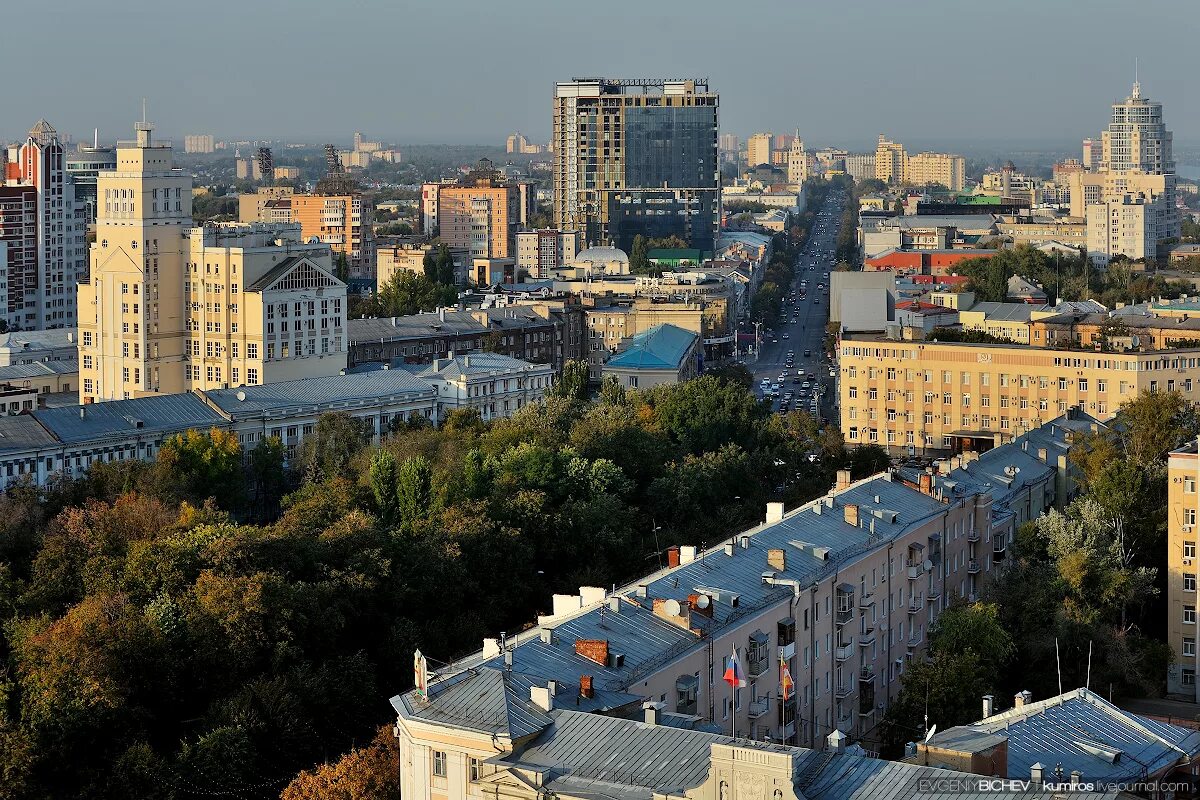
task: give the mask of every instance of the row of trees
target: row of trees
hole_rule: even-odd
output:
[[[499,630],[515,630],[545,608],[550,596],[585,584],[612,585],[642,574],[670,543],[711,544],[760,520],[767,499],[806,500],[826,491],[837,468],[847,465],[860,477],[887,461],[877,448],[846,453],[836,430],[821,430],[805,414],[774,415],[744,387],[745,375],[705,376],[684,384],[631,393],[611,384],[591,403],[573,365],[553,397],[492,425],[467,412],[455,412],[438,430],[417,419],[397,425],[381,445],[372,445],[363,426],[343,414],[325,415],[288,464],[274,439],[245,454],[231,434],[215,431],[171,438],[155,463],[115,462],[95,465],[84,478],[41,490],[18,487],[0,500],[0,798],[68,797],[97,798],[273,797],[286,789],[288,798],[322,797],[331,785],[387,788],[388,732],[372,739],[390,715],[385,698],[411,685],[411,652],[418,646],[436,660],[451,661]]]
[[[1166,548],[1167,454],[1200,433],[1200,418],[1191,404],[1178,393],[1146,394],[1124,405],[1113,425],[1075,441],[1069,458],[1081,481],[1082,494],[1060,511],[1055,510],[1021,527],[1007,557],[983,589],[981,603],[955,606],[943,613],[930,633],[929,662],[911,665],[902,677],[900,696],[887,713],[886,741],[894,751],[923,734],[926,707],[930,723],[943,728],[979,719],[979,699],[984,693],[1006,698],[1028,688],[1037,697],[1057,695],[1060,675],[1064,691],[1086,685],[1106,696],[1158,695],[1173,654],[1165,641],[1165,574],[1158,568]]]

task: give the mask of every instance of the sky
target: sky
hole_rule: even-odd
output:
[[[99,126],[101,139],[130,138],[145,96],[151,120],[162,137],[209,132],[220,138],[348,142],[354,131],[391,143],[497,143],[515,129],[538,141],[549,139],[554,81],[578,76],[643,77],[706,77],[721,96],[721,130],[744,136],[757,131],[798,132],[807,144],[866,149],[881,132],[911,148],[973,142],[1074,144],[1104,127],[1110,102],[1129,94],[1136,56],[1144,94],[1161,101],[1177,143],[1200,141],[1200,109],[1194,68],[1200,18],[1191,0],[917,0],[913,1],[713,0],[206,0],[38,0],[10,8],[0,32],[0,67],[6,76],[1,138],[17,138],[42,116],[61,131],[83,136]]]

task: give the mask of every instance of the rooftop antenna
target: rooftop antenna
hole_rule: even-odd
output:
[[[94,129],[94,149],[98,149],[98,127]]]
[[[147,120],[146,102],[146,98],[144,96],[142,99],[142,123],[145,124]]]
[[[1133,98],[1136,99],[1140,98],[1140,82],[1138,76],[1138,59],[1135,55],[1135,80],[1133,86]]]
[[[1085,684],[1085,688],[1090,689],[1090,678],[1092,659],[1093,641],[1089,640],[1089,649],[1087,671],[1087,675]]]
[[[1063,692],[1062,685],[1061,664],[1058,637],[1055,637],[1057,671],[1059,695],[1061,696]]]

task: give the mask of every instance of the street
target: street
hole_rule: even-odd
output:
[[[830,419],[836,396],[836,387],[832,373],[835,366],[825,359],[824,336],[829,316],[829,275],[834,266],[835,243],[846,197],[844,192],[833,190],[817,212],[809,238],[797,261],[795,282],[784,299],[780,322],[775,329],[761,328],[761,349],[756,361],[753,355],[745,360],[753,375],[755,392],[761,397],[771,398],[776,410],[805,410],[825,420]]]

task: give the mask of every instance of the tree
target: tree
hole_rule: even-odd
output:
[[[242,450],[236,433],[215,427],[206,433],[194,430],[168,437],[158,452],[154,473],[155,493],[161,497],[169,497],[177,501],[186,500],[199,506],[209,497],[215,498],[226,510],[239,510],[244,502],[245,484],[243,479]]]
[[[561,375],[548,393],[554,396],[572,400],[585,400],[588,395],[588,384],[590,376],[589,367],[586,361],[580,360],[569,360],[564,363]]]
[[[372,456],[369,474],[371,488],[377,512],[386,525],[395,521],[399,512],[398,478],[395,458],[387,449],[379,449]]]
[[[448,246],[443,243],[438,243],[437,247],[425,255],[423,261],[424,275],[428,281],[439,286],[456,286],[454,261]]]
[[[278,436],[261,437],[250,455],[248,469],[254,497],[254,508],[257,517],[261,519],[274,517],[277,513],[279,503],[286,485],[285,464],[285,450],[282,442]]]
[[[313,433],[304,438],[297,454],[295,468],[307,481],[318,482],[331,477],[344,477],[349,475],[352,460],[368,443],[370,435],[365,423],[343,412],[327,412],[319,418]]]
[[[454,302],[457,298],[457,294],[453,286],[444,286],[436,284],[423,274],[407,271],[397,271],[389,281],[379,288],[375,300],[376,309],[379,316],[402,316],[415,314],[421,311],[431,311],[440,306],[444,306]]]
[[[637,234],[634,238],[629,256],[630,262],[630,271],[634,274],[648,274],[651,270],[651,265],[648,260],[647,255],[648,250],[646,238],[642,234]]]
[[[396,477],[396,513],[399,521],[410,524],[430,511],[430,497],[431,471],[429,462],[423,457],[418,456],[406,459],[401,464]]]
[[[334,273],[337,278],[344,283],[349,282],[349,270],[347,256],[342,252],[337,252],[335,260],[335,266]]]
[[[299,774],[282,792],[279,800],[393,800],[401,795],[397,767],[400,758],[397,741],[389,725],[379,727],[374,738],[369,744],[353,749],[334,764],[327,764]]]

